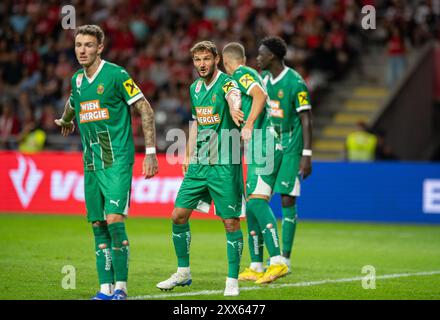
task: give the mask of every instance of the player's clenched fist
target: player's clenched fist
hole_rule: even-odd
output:
[[[67,136],[72,133],[74,132],[75,127],[73,121],[67,122],[60,118],[61,119],[56,119],[54,120],[55,124],[61,127],[61,133],[63,136]]]

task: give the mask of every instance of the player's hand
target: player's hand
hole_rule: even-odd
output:
[[[241,132],[241,136],[242,140],[246,143],[251,139],[253,128],[253,124],[251,124],[247,122],[243,128],[242,128]]]
[[[55,124],[61,127],[61,133],[63,136],[67,136],[72,133],[74,132],[75,127],[73,121],[67,122],[65,122],[61,117],[60,119],[56,119],[54,120]]]
[[[182,168],[182,172],[185,177],[187,170],[188,172],[189,162],[189,157],[185,156],[184,163],[183,161]]]
[[[149,154],[145,156],[143,164],[143,168],[142,175],[144,175],[146,180],[147,179],[151,178],[158,173],[158,163],[157,159],[156,154]]]
[[[300,163],[300,168],[299,173],[302,178],[302,179],[306,179],[311,173],[312,172],[311,157],[309,156],[302,156]]]
[[[241,124],[244,120],[244,114],[242,110],[238,109],[232,109],[230,110],[231,116],[235,124],[240,127]]]

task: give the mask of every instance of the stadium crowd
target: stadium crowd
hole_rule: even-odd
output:
[[[440,0],[405,1],[357,0],[293,0],[277,1],[273,0],[147,1],[136,0],[64,1],[20,1],[4,0],[0,5],[0,149],[18,149],[21,143],[34,143],[35,147],[22,150],[54,149],[77,150],[81,147],[77,135],[67,145],[57,134],[59,130],[53,120],[61,114],[70,92],[70,78],[78,67],[73,48],[73,30],[64,30],[61,26],[61,9],[63,5],[74,5],[76,12],[76,25],[95,24],[102,26],[106,35],[103,58],[126,68],[155,110],[158,149],[164,151],[170,142],[165,141],[168,129],[179,127],[184,129],[191,118],[188,89],[195,77],[189,49],[199,39],[213,40],[220,49],[229,41],[240,41],[246,48],[250,66],[256,67],[256,59],[259,42],[265,35],[279,35],[285,39],[289,47],[286,61],[304,77],[310,89],[314,106],[319,106],[319,94],[330,82],[340,80],[355,63],[371,34],[361,29],[362,5],[374,5],[377,13],[377,27],[372,38],[382,45],[389,44],[388,54],[404,55],[406,46],[419,47],[428,40],[439,36]],[[133,127],[134,135],[143,146],[140,118],[133,112]],[[26,137],[37,130],[39,138],[30,142]]]

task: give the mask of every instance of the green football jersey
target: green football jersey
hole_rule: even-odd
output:
[[[262,76],[263,80],[266,85],[267,90],[270,100],[270,120],[274,128],[275,132],[281,136],[283,148],[291,148],[297,151],[301,151],[303,147],[302,130],[301,122],[299,114],[301,111],[311,109],[310,99],[307,87],[302,77],[296,71],[286,66],[283,71],[274,79],[269,71],[263,71]]]
[[[262,79],[256,70],[247,66],[242,66],[238,67],[232,75],[233,78],[237,83],[241,92],[242,102],[242,110],[244,114],[244,118],[246,121],[251,111],[253,98],[250,96],[250,92],[255,85],[259,85],[265,92],[267,91]],[[265,129],[268,124],[267,122],[268,118],[267,116],[270,111],[270,106],[266,102],[265,107],[255,122],[254,129]]]
[[[84,168],[91,171],[104,169],[114,165],[134,163],[134,147],[131,123],[130,105],[144,96],[126,71],[119,66],[103,60],[92,78],[88,78],[83,69],[77,71],[72,77],[71,86],[70,105],[74,110],[80,133],[83,149]]]
[[[229,106],[225,97],[234,90],[238,90],[237,83],[230,77],[218,69],[216,76],[208,86],[202,78],[197,79],[190,87],[190,92],[192,116],[197,122],[197,141],[194,152],[195,157],[191,161],[204,165],[210,165],[219,164],[224,165],[241,163],[240,138],[239,126],[238,128],[233,121],[229,111]]]

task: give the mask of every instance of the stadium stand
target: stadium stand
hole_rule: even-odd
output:
[[[315,143],[318,148],[322,142],[319,134],[324,131],[331,134],[347,134],[347,128],[324,128],[335,88],[354,72],[365,78],[361,69],[366,69],[361,58],[375,50],[383,57],[387,53],[382,50],[388,40],[396,44],[390,54],[403,56],[411,48],[418,48],[431,39],[438,36],[439,12],[439,1],[354,1],[350,0],[264,1],[188,1],[174,0],[157,2],[136,0],[112,1],[17,1],[5,0],[0,5],[0,105],[1,109],[0,128],[0,149],[18,149],[17,137],[23,134],[27,119],[32,118],[47,135],[45,148],[49,150],[80,150],[79,136],[70,137],[68,144],[58,133],[52,119],[61,113],[70,91],[70,77],[78,67],[73,50],[73,31],[61,29],[60,9],[64,4],[72,4],[76,10],[76,24],[100,24],[106,33],[105,59],[126,67],[155,109],[159,150],[164,151],[170,142],[165,140],[168,129],[179,127],[186,128],[190,117],[188,87],[194,78],[192,62],[188,53],[191,46],[196,40],[207,39],[215,41],[220,48],[229,41],[241,41],[247,49],[249,66],[255,66],[259,40],[268,35],[281,35],[290,46],[286,61],[304,77],[310,88],[317,118],[318,137]],[[361,28],[361,8],[365,5],[374,5],[377,12],[377,30],[373,36]],[[372,87],[354,89],[355,93],[382,96],[387,94],[383,78]],[[143,143],[138,116],[133,113],[133,128],[137,145],[142,148]],[[361,111],[368,107],[360,101],[348,101],[346,107]],[[394,63],[395,77],[400,77],[404,67],[402,63]],[[392,27],[406,37],[399,40],[397,31],[394,37],[389,37]],[[341,114],[337,118],[343,122],[349,118]],[[357,117],[354,121],[364,120]]]

